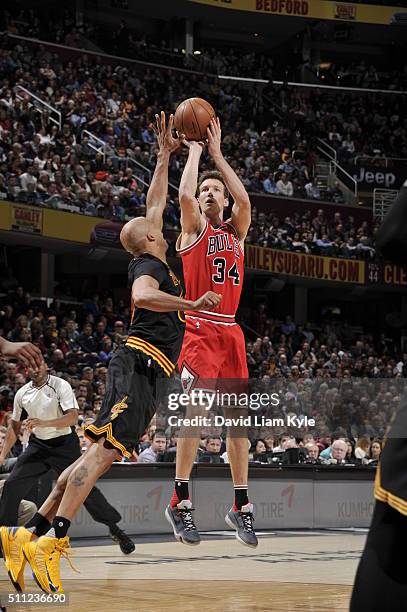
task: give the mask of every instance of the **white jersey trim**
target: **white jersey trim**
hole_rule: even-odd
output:
[[[194,242],[187,246],[179,249],[179,245],[181,241],[182,235],[182,231],[181,233],[178,237],[176,243],[176,251],[181,254],[188,252],[194,248],[202,239],[207,231],[209,226],[208,222],[206,220],[205,225],[205,226]]]
[[[229,221],[227,221],[223,222],[227,225],[228,225],[234,230],[235,236],[237,240],[241,251],[244,258],[244,248],[242,247],[240,239],[237,231],[233,224]]]
[[[209,311],[205,311],[201,310],[203,311],[197,311],[204,314],[208,314],[214,317],[220,317],[233,318],[236,316],[233,314],[229,314],[217,313]]]
[[[201,321],[208,322],[212,324],[219,325],[228,326],[232,326],[239,325],[235,322],[231,323],[216,321],[209,319],[199,317],[190,315],[185,315],[186,319],[195,319]]]

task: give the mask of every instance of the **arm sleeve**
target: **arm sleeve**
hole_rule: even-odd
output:
[[[78,409],[78,404],[72,388],[68,382],[61,379],[58,389],[57,393],[59,404],[61,408],[64,412],[73,409]]]
[[[21,421],[25,420],[28,416],[26,411],[23,406],[22,401],[22,394],[19,389],[16,394],[14,398],[12,418],[12,420],[17,421]]]
[[[166,273],[165,266],[162,262],[143,258],[139,258],[132,261],[129,266],[129,286],[131,287],[136,279],[140,277],[145,275],[150,276],[157,280],[160,286],[166,278]]]
[[[397,264],[403,265],[407,265],[407,181],[405,181],[396,198],[377,233],[376,240],[376,246],[384,257]]]

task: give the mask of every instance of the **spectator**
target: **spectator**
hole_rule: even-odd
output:
[[[305,189],[307,197],[311,199],[321,199],[321,194],[316,177],[314,177],[310,182],[305,185]]]
[[[92,334],[93,334],[92,326],[90,323],[86,323],[83,327],[82,332],[77,338],[78,343],[82,351],[86,353],[92,353],[97,352],[97,343],[95,339]]]
[[[260,439],[258,439],[255,444],[254,451],[252,451],[256,454],[263,454],[267,452],[266,446],[264,440]]]
[[[152,435],[151,439],[151,443],[149,447],[142,451],[139,455],[138,459],[138,463],[153,463],[157,461],[158,455],[164,453],[166,449],[167,445],[167,439],[164,431],[156,430]]]
[[[270,194],[278,194],[279,190],[276,183],[275,184],[273,173],[269,173],[268,177],[263,181],[263,186],[265,193]]]
[[[205,452],[199,455],[198,460],[199,463],[224,463],[224,459],[220,455],[222,444],[222,438],[215,436],[208,436],[206,439]]]
[[[305,445],[308,454],[307,457],[306,462],[309,463],[317,463],[319,458],[319,448],[317,444],[312,442],[310,442]]]
[[[281,177],[277,182],[276,186],[279,194],[284,196],[291,197],[293,196],[293,185],[291,181],[288,178],[287,174],[284,171],[281,175]]]
[[[367,457],[369,452],[370,444],[370,439],[366,437],[361,437],[357,440],[354,453],[356,459],[360,460],[361,461]]]
[[[380,457],[382,449],[382,444],[380,440],[376,439],[374,439],[371,443],[370,447],[369,456],[369,463],[377,463],[380,459]]]

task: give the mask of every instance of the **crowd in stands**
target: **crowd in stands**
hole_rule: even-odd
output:
[[[403,65],[399,67],[388,67],[382,69],[361,59],[360,61],[347,64],[337,64],[328,62],[328,66],[319,72],[320,77],[326,85],[335,85],[345,87],[350,87],[391,90],[407,91],[407,67]]]
[[[376,255],[374,244],[374,236],[379,226],[370,227],[366,221],[357,226],[354,217],[350,215],[345,216],[342,212],[335,212],[329,219],[323,209],[318,210],[314,217],[310,211],[297,212],[293,215],[280,218],[277,214],[260,212],[253,208],[252,213],[252,221],[247,238],[247,242],[265,247],[287,250],[302,253],[351,259],[374,259]]]
[[[354,156],[390,153],[394,156],[407,157],[407,133],[402,111],[402,97],[377,94],[362,95],[285,87],[272,89],[267,92],[281,112],[279,117],[269,109],[260,92],[241,85],[224,84],[200,75],[179,74],[174,79],[170,70],[165,73],[138,66],[102,64],[93,56],[78,55],[76,59],[64,61],[45,47],[29,46],[6,38],[2,41],[0,53],[0,191],[6,198],[120,220],[144,213],[145,189],[155,164],[155,137],[151,126],[155,113],[164,108],[169,112],[191,91],[211,101],[222,119],[224,153],[250,192],[344,202],[344,194],[339,186],[324,193],[313,175],[316,136],[323,138],[336,150],[341,161],[350,161]],[[18,83],[62,113],[62,129],[38,112],[16,88]],[[172,182],[178,184],[188,151],[183,146],[171,159],[170,174]],[[169,213],[173,224],[177,225],[176,190],[172,190],[173,204]],[[204,157],[202,169],[206,169],[210,162]],[[84,131],[96,135],[98,141]]]
[[[306,426],[292,430],[288,427],[254,427],[249,431],[254,461],[263,451],[258,439],[274,437],[274,442],[266,444],[266,450],[279,453],[289,448],[301,448],[311,441],[321,450],[329,449],[323,458],[330,460],[331,443],[335,439],[350,439],[352,446],[362,438],[368,438],[365,456],[352,455],[356,459],[371,458],[370,446],[374,439],[382,439],[394,409],[398,406],[403,390],[402,385],[407,374],[407,354],[400,352],[394,341],[383,333],[376,336],[353,329],[342,322],[328,320],[320,324],[297,325],[288,315],[284,322],[269,318],[265,304],[260,304],[253,312],[249,328],[257,337],[247,341],[247,355],[252,391],[278,392],[280,401],[277,407],[261,408],[257,414],[274,418],[291,414],[306,415],[315,419],[315,427]],[[129,308],[122,303],[115,304],[110,296],[95,296],[78,304],[55,303],[48,306],[25,292],[11,274],[4,274],[3,295],[0,302],[0,334],[13,341],[32,341],[40,347],[52,373],[65,379],[72,385],[79,404],[80,421],[77,428],[85,449],[86,443],[82,429],[83,425],[92,421],[100,409],[106,389],[107,367],[114,350],[126,337],[129,323]],[[166,451],[168,460],[174,457],[178,428],[168,427],[168,406],[162,404],[154,421],[140,440],[139,449],[143,462],[151,461]],[[15,392],[28,381],[27,372],[18,364],[0,359],[0,425],[8,426]],[[227,456],[223,456],[225,432],[220,428],[210,428],[202,432],[201,453],[213,452],[227,462]],[[280,460],[281,456],[276,454],[276,459],[260,458],[269,461]],[[209,438],[219,438],[218,443],[208,442]],[[209,461],[203,455],[196,460]],[[306,453],[301,459],[311,461]]]
[[[2,143],[1,151],[3,191],[15,198],[16,191],[24,201],[62,207],[74,205],[76,211],[122,218],[127,213],[134,215],[135,209],[144,204],[143,185],[148,181],[155,164],[155,137],[151,126],[156,112],[164,108],[169,111],[192,90],[203,97],[210,99],[222,118],[224,153],[249,190],[289,195],[281,178],[284,172],[299,190],[311,181],[314,156],[309,143],[297,132],[287,127],[267,124],[260,92],[253,92],[235,85],[220,86],[217,82],[183,74],[172,80],[169,88],[160,71],[122,66],[101,65],[92,58],[81,56],[75,61],[65,63],[45,48],[29,48],[4,41],[0,62],[1,88],[0,92],[1,112],[0,128]],[[39,114],[25,97],[15,90],[15,84],[23,85],[62,114],[62,129]],[[181,148],[171,159],[170,175],[173,182],[178,183],[186,160],[187,148]],[[100,148],[101,142],[103,151],[96,153],[94,145]],[[83,131],[96,135],[98,142]],[[207,159],[202,165],[203,171],[208,164]],[[28,172],[22,184],[20,177]]]
[[[340,159],[348,160],[357,153],[368,154],[394,146],[394,154],[407,155],[406,141],[397,98],[384,108],[384,101],[363,99],[368,106],[361,109],[362,98],[353,98],[349,109],[349,94],[334,95],[285,89],[274,92],[287,121],[268,124],[261,97],[237,86],[221,86],[207,78],[179,77],[171,88],[166,88],[160,74],[146,69],[141,76],[126,66],[101,65],[84,56],[66,64],[45,49],[9,45],[5,41],[0,66],[2,78],[1,103],[2,162],[2,194],[31,203],[43,203],[60,208],[73,206],[75,211],[122,219],[128,214],[133,216],[144,203],[144,183],[148,180],[155,161],[155,139],[151,124],[161,107],[172,108],[190,88],[197,87],[201,96],[210,98],[222,118],[224,152],[249,191],[321,199],[321,190],[312,175],[315,157],[311,145],[314,136],[322,136],[337,150]],[[22,84],[62,113],[62,130],[38,114],[25,97],[19,99],[12,85]],[[170,171],[173,181],[178,183],[187,153],[182,148],[172,159]],[[104,142],[104,153],[96,153],[93,147],[97,143],[84,132],[85,128]],[[331,196],[339,203],[344,200],[340,188]],[[365,138],[368,129],[374,130],[371,138]],[[375,106],[375,115],[367,112]],[[164,100],[159,107],[157,100]],[[387,117],[380,114],[382,108]]]

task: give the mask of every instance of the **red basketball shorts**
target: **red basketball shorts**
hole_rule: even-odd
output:
[[[216,389],[223,385],[227,388],[247,384],[248,375],[245,340],[242,330],[238,324],[224,324],[216,323],[195,317],[186,316],[186,329],[182,348],[178,363],[184,389],[188,391],[193,388],[204,389]]]

